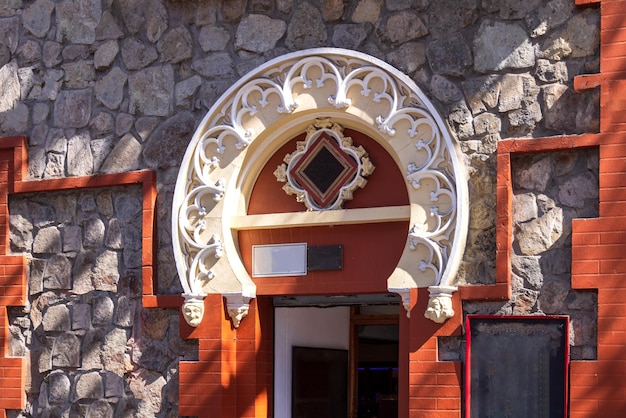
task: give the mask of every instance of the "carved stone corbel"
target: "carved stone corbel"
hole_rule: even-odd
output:
[[[223,295],[226,300],[226,304],[227,312],[230,318],[234,328],[238,328],[239,325],[242,319],[248,315],[249,309],[249,304],[252,298],[244,296],[239,293],[232,293],[230,294],[225,294]]]
[[[183,294],[184,300],[182,307],[182,311],[184,319],[190,326],[195,327],[199,326],[202,321],[204,313],[204,295],[195,295]]]
[[[456,286],[429,286],[429,291],[430,295],[427,309],[424,314],[425,317],[437,323],[442,323],[454,316],[455,313],[452,306],[452,293],[458,290]]]
[[[388,290],[393,293],[397,293],[401,298],[402,305],[406,312],[407,319],[408,318],[410,318],[411,303],[410,296],[410,288],[389,288]]]

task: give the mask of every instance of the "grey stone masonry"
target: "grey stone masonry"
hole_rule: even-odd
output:
[[[13,338],[13,354],[29,355],[40,372],[32,375],[29,393],[32,399],[29,416],[101,416],[123,416],[129,415],[155,416],[161,407],[176,412],[176,405],[160,391],[147,394],[134,391],[131,383],[134,376],[154,376],[162,389],[176,385],[173,381],[165,382],[171,365],[181,358],[196,358],[196,346],[178,338],[178,312],[169,310],[148,311],[141,308],[140,264],[135,262],[140,252],[141,208],[141,187],[121,187],[90,191],[12,196],[10,203],[10,230],[13,251],[27,252],[30,272],[28,282],[31,305],[23,310],[16,308],[11,311],[11,328],[19,338]],[[140,339],[136,333],[139,327],[144,330]]]
[[[23,135],[28,138],[28,181],[152,169],[157,177],[156,242],[158,292],[165,294],[181,293],[172,254],[171,207],[177,171],[195,128],[220,96],[242,76],[277,56],[316,46],[348,48],[374,56],[405,72],[433,103],[458,144],[469,179],[469,233],[458,281],[474,285],[495,282],[496,149],[498,141],[599,131],[599,90],[575,92],[572,84],[576,75],[598,72],[600,24],[598,7],[576,8],[571,0],[214,0],[192,1],[140,0],[0,0],[0,136]],[[197,356],[194,342],[179,341],[177,311],[145,311],[140,304],[141,250],[141,190],[123,187],[103,190],[10,197],[11,250],[26,255],[29,265],[27,308],[11,309],[11,352],[30,357],[32,367],[26,408],[11,417],[94,416],[177,417],[177,361]],[[556,313],[572,315],[574,328],[572,358],[595,357],[595,295],[569,289],[571,218],[597,215],[597,154],[582,152],[537,155],[515,159],[513,299],[506,303],[466,304],[465,312]],[[462,341],[449,339],[440,358],[459,358]]]

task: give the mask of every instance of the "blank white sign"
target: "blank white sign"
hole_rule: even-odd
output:
[[[299,276],[307,274],[307,243],[295,243],[293,244],[253,245],[252,250],[253,277],[284,276]]]

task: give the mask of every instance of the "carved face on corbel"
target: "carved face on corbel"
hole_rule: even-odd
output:
[[[453,316],[454,316],[454,309],[453,311],[451,296],[439,294],[439,295],[430,296],[428,305],[427,309],[425,313],[425,317],[437,323],[442,323]]]
[[[203,301],[191,300],[193,301],[187,301],[183,304],[182,308],[182,312],[186,322],[191,326],[195,327],[199,326],[202,320],[204,312],[204,305]]]

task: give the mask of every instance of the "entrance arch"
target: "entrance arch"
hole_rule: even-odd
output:
[[[237,237],[237,230],[286,226],[284,217],[254,217],[248,214],[248,201],[257,177],[268,160],[280,147],[319,120],[329,120],[344,127],[364,133],[383,147],[405,177],[409,205],[364,209],[357,212],[345,209],[303,210],[289,222],[296,225],[363,223],[408,220],[404,247],[398,263],[387,279],[387,290],[401,295],[407,314],[410,310],[410,288],[429,287],[430,301],[426,315],[439,323],[453,315],[450,300],[451,293],[456,290],[455,277],[464,249],[468,220],[466,178],[453,141],[444,123],[424,94],[407,76],[380,60],[358,52],[331,48],[322,48],[296,52],[274,59],[246,75],[228,90],[209,111],[197,129],[185,153],[175,188],[172,221],[174,254],[184,294],[183,314],[189,325],[196,326],[202,321],[204,296],[218,293],[226,298],[228,312],[235,328],[247,313],[249,301],[256,296],[257,286],[244,266]]]

